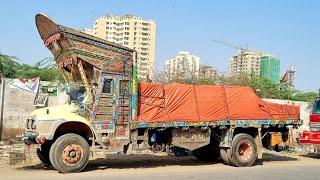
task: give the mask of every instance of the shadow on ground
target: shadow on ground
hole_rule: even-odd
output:
[[[91,171],[109,169],[119,169],[142,168],[149,168],[169,166],[193,166],[210,165],[220,163],[220,161],[216,162],[205,162],[197,160],[194,156],[186,156],[182,157],[170,156],[164,156],[142,155],[109,155],[105,158],[101,158],[90,161],[84,171]],[[261,165],[265,162],[278,161],[296,161],[299,159],[294,157],[290,157],[290,155],[286,155],[270,154],[264,153],[262,161],[257,161],[254,165]],[[22,170],[54,170],[50,167],[46,167],[42,164],[37,164],[33,165],[29,165],[16,168]]]
[[[316,159],[320,159],[320,154],[315,154],[311,153],[309,154],[299,155],[303,157]]]
[[[195,157],[191,156],[178,157],[174,156],[163,156],[141,155],[109,155],[105,158],[100,158],[90,161],[84,171],[90,171],[108,169],[117,169],[140,168],[151,168],[165,166],[176,166],[174,165],[183,166],[195,166],[215,164],[218,162],[205,162],[197,160]],[[21,170],[54,170],[50,167],[46,167],[41,163],[39,164],[29,165],[15,168]]]
[[[298,158],[294,157],[293,156],[295,155],[285,154],[279,154],[281,153],[274,154],[264,153],[263,156],[263,161],[265,162],[280,161],[295,161],[299,160]]]
[[[85,171],[89,171],[99,169],[105,169],[110,168],[115,169],[138,168],[149,168],[165,166],[172,166],[176,165],[183,166],[194,166],[214,164],[218,163],[216,162],[205,162],[197,160],[195,157],[191,156],[178,157],[174,156],[162,156],[142,155],[112,155],[107,158],[103,158],[94,160],[89,162]]]

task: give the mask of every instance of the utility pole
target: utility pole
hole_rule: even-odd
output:
[[[2,140],[3,124],[3,120],[4,104],[5,88],[5,83],[6,83],[4,78],[3,77],[1,92],[1,102],[0,117],[0,140]]]

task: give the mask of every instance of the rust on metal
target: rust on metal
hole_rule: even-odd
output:
[[[253,149],[249,143],[243,142],[245,143],[240,144],[239,149],[238,147],[239,158],[245,161],[250,160],[248,159],[252,156],[253,152]]]
[[[76,165],[81,159],[83,155],[83,151],[80,145],[74,144],[70,144],[64,148],[61,157],[64,163],[68,165]]]

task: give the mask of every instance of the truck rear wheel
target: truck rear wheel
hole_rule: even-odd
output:
[[[55,142],[54,142],[50,150],[49,156],[53,167],[60,172],[65,173],[78,172],[84,169],[87,164],[89,160],[89,151],[90,151],[88,142],[81,136],[76,134],[71,133],[60,136]]]
[[[230,163],[235,166],[243,167],[250,166],[254,163],[257,158],[257,146],[253,137],[247,134],[241,133],[239,134],[237,134],[233,139],[231,147],[231,159],[229,159]]]
[[[230,159],[231,157],[231,152],[230,148],[220,148],[220,155],[222,160],[224,164],[229,165],[231,165]]]

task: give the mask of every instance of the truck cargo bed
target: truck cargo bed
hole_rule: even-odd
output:
[[[254,120],[258,120],[271,122],[278,121],[294,121],[299,120],[299,106],[283,105],[266,102],[260,99],[250,87],[224,86],[202,85],[170,84],[161,84],[139,83],[138,92],[139,92],[138,109],[138,118],[133,120],[133,122],[148,123],[184,122],[201,122],[243,120],[247,121]]]

